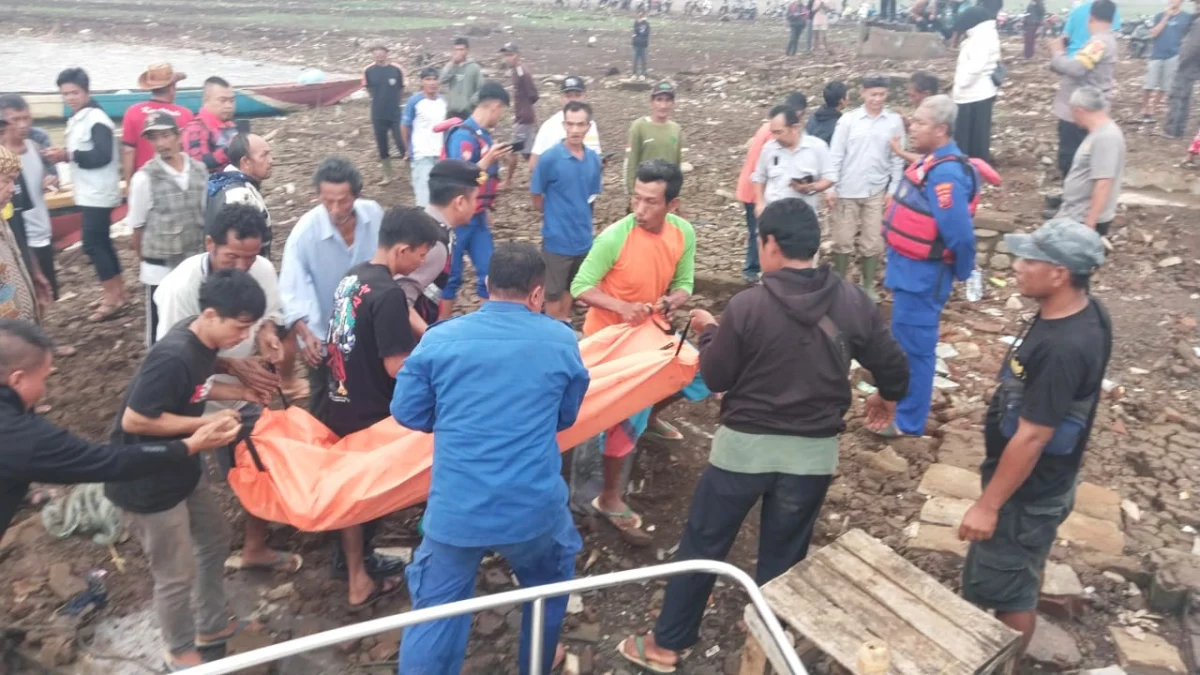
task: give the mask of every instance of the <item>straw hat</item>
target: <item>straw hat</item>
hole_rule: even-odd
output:
[[[171,64],[163,62],[152,64],[138,77],[138,88],[144,90],[152,90],[167,87],[188,77],[184,72],[175,72]]]
[[[0,146],[0,176],[15,176],[21,172],[21,164],[17,155],[5,147]]]

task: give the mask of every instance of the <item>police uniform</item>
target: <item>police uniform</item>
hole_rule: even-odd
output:
[[[892,333],[908,357],[911,376],[908,393],[897,405],[895,425],[904,434],[923,435],[931,403],[941,311],[947,301],[954,279],[965,281],[975,268],[975,240],[972,216],[979,191],[980,175],[964,157],[956,143],[951,141],[910,166],[906,171],[899,188],[887,207],[884,224],[887,255],[885,286],[893,292]]]
[[[486,279],[494,246],[488,215],[496,197],[499,177],[499,163],[487,167],[486,178],[480,186],[475,214],[466,225],[454,228],[454,241],[452,246],[449,279],[442,291],[442,301],[453,302],[462,283],[464,255],[469,255],[475,268],[477,279],[477,292],[480,298],[487,299]],[[493,143],[490,133],[470,117],[460,125],[447,131],[446,156],[451,159],[458,159],[477,164],[489,150]]]

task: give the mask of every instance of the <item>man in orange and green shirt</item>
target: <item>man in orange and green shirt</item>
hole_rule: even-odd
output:
[[[571,285],[571,295],[591,306],[582,329],[589,336],[606,327],[621,323],[639,325],[655,314],[666,317],[686,303],[694,289],[695,237],[692,224],[673,213],[678,207],[683,175],[678,166],[660,158],[639,164],[634,182],[630,215],[611,225],[598,235]],[[621,492],[622,465],[641,434],[650,425],[651,408],[606,432],[604,442],[604,488],[592,505],[622,532],[641,536],[641,519],[623,500]],[[690,400],[702,400],[708,393],[698,378],[681,393]],[[678,437],[678,432],[664,422],[658,422],[659,434]]]

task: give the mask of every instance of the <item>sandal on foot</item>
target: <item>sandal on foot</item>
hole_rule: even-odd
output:
[[[382,580],[376,585],[374,589],[363,602],[356,604],[350,604],[347,600],[347,611],[351,613],[357,613],[365,610],[371,607],[383,599],[398,592],[404,585],[402,581],[399,577],[394,577]]]
[[[653,541],[653,536],[641,529],[643,524],[641,516],[631,510],[628,506],[622,511],[606,511],[599,507],[599,496],[591,502],[591,506],[613,526],[627,543],[639,547],[649,546]],[[625,519],[632,520],[632,525],[622,525],[615,519]]]
[[[875,430],[867,429],[876,436],[886,439],[894,439],[904,437],[908,435],[898,429],[894,422],[885,427],[877,431]]]
[[[664,664],[651,661],[646,655],[645,651],[644,636],[632,636],[626,638],[619,643],[617,647],[618,654],[626,660],[648,671],[656,673],[673,673],[677,670],[675,665]],[[630,655],[625,648],[627,643],[632,639],[637,652],[637,657]]]
[[[241,571],[279,571],[291,574],[297,572],[302,568],[303,560],[301,556],[281,551],[275,551],[274,559],[267,563],[252,564],[246,562],[242,556],[238,554],[231,555],[224,563],[225,568]]]
[[[111,320],[120,314],[126,306],[124,303],[117,305],[107,305],[102,303],[92,314],[87,317],[88,323],[99,323]]]
[[[197,635],[195,641],[195,646],[199,649],[204,649],[222,646],[227,644],[232,638],[250,628],[255,622],[244,619],[239,619],[228,634],[224,634],[210,639],[204,639]]]
[[[680,441],[684,439],[683,434],[675,427],[671,424],[661,419],[654,419],[650,423],[644,433],[665,441]]]
[[[187,665],[176,662],[173,655],[167,650],[164,654],[164,665],[168,672],[181,672],[198,666]]]

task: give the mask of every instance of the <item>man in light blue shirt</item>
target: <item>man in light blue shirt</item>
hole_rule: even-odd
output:
[[[1069,13],[1064,26],[1064,34],[1067,38],[1067,56],[1072,57],[1088,42],[1091,36],[1088,26],[1092,0],[1088,0],[1073,7]],[[1115,33],[1122,27],[1119,9],[1113,14],[1112,29]]]
[[[830,152],[836,184],[826,195],[833,217],[832,238],[835,269],[842,278],[846,278],[850,257],[857,251],[860,255],[861,283],[869,298],[876,301],[875,276],[884,247],[880,225],[882,221],[885,195],[899,185],[904,167],[903,157],[891,151],[892,139],[900,138],[902,145],[905,132],[903,117],[885,108],[890,80],[884,76],[873,75],[863,78],[862,87],[863,106],[842,116],[837,123]]]
[[[434,435],[432,474],[423,540],[406,572],[414,610],[471,598],[479,564],[488,552],[506,557],[523,588],[572,579],[581,542],[567,506],[568,489],[561,475],[561,457],[556,435],[574,424],[590,381],[573,330],[543,313],[545,265],[535,245],[511,241],[496,248],[487,280],[490,300],[476,312],[431,325],[398,374],[390,410],[400,425]],[[471,627],[470,615],[407,627],[401,645],[399,675],[460,672]],[[567,599],[563,595],[545,602],[545,636],[541,675],[550,674]],[[520,641],[521,673],[528,673],[530,617],[526,606]]]
[[[318,417],[327,398],[328,375],[324,352],[336,288],[349,269],[372,258],[377,247],[379,230],[384,212],[377,202],[360,198],[363,180],[354,165],[344,158],[332,157],[323,161],[314,177],[320,204],[300,218],[286,242],[281,265],[280,290],[285,322],[296,334],[308,371],[310,390],[309,411]]]
[[[531,190],[534,207],[543,213],[542,242],[543,255],[547,268],[545,289],[547,314],[562,321],[570,321],[572,301],[569,291],[573,279],[592,246],[594,231],[592,204],[602,188],[600,158],[583,143],[591,124],[591,107],[584,102],[572,101],[564,107],[563,124],[567,137],[543,153],[532,174]]]

